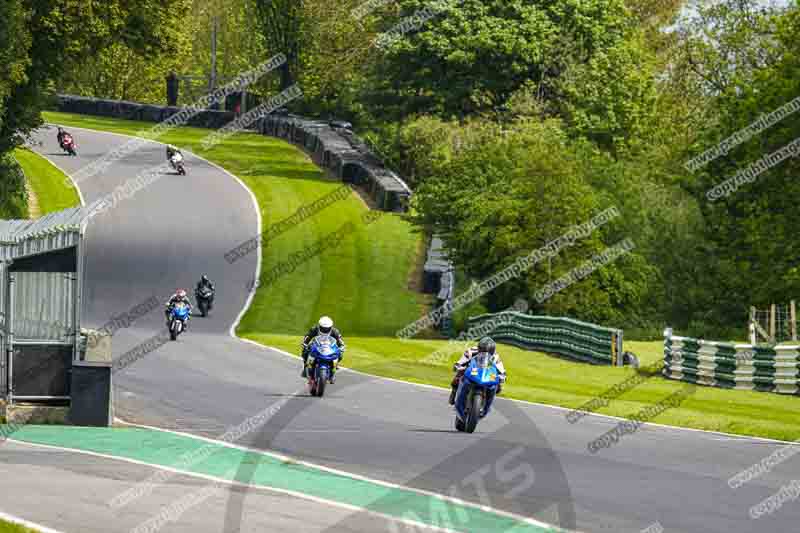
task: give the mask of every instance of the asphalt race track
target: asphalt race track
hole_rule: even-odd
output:
[[[586,445],[616,425],[618,420],[591,415],[569,425],[564,410],[502,400],[472,436],[455,432],[446,391],[342,372],[323,400],[309,398],[302,389],[299,360],[230,337],[229,330],[247,301],[247,285],[257,269],[257,253],[229,265],[223,256],[229,249],[259,233],[257,217],[251,196],[231,175],[187,153],[187,177],[171,174],[92,220],[87,233],[87,271],[83,310],[83,326],[96,327],[153,296],[164,302],[177,286],[189,290],[204,272],[217,284],[217,303],[209,319],[193,318],[189,332],[115,375],[116,415],[127,421],[178,430],[214,438],[280,400],[289,400],[262,428],[245,436],[237,443],[275,451],[310,462],[377,479],[450,495],[585,532],[638,532],[657,522],[668,532],[715,533],[797,532],[800,515],[798,502],[788,502],[773,514],[752,520],[747,510],[800,476],[800,459],[792,458],[734,491],[727,480],[780,447],[779,443],[647,425],[610,448],[591,454]],[[101,504],[127,480],[145,477],[148,468],[10,443],[0,451],[0,467],[18,481],[15,499],[4,499],[5,511],[69,531],[91,531],[92,516],[105,523],[99,531],[129,531],[137,522],[126,515],[118,520]],[[386,525],[361,513],[347,513],[256,491],[233,490],[204,506],[208,521],[199,520],[196,511],[163,531],[280,531],[374,531]],[[126,137],[74,129],[79,151],[77,159],[62,155],[52,130],[41,130],[36,150],[70,174],[124,142]],[[151,143],[79,185],[88,204],[144,170],[165,162],[163,145]],[[113,336],[115,357],[165,329],[163,313],[159,308]],[[39,490],[36,475],[52,481],[51,512],[26,503],[25,495]],[[123,509],[141,519],[160,506],[152,497]],[[180,493],[181,482],[173,481],[159,494]],[[57,494],[81,494],[77,501],[63,500],[59,511]]]

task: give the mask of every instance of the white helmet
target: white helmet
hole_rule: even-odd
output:
[[[333,321],[329,316],[324,316],[319,319],[318,325],[321,332],[326,334],[330,333],[333,326]]]

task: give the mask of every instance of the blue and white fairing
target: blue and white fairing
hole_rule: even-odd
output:
[[[480,418],[485,417],[489,412],[494,399],[497,387],[500,383],[500,374],[494,363],[494,357],[488,354],[478,354],[470,360],[466,368],[458,389],[455,405],[458,416],[463,420],[465,413],[465,407],[467,395],[472,388],[478,394],[482,389],[486,391],[486,401],[484,407],[483,413],[480,414]]]
[[[173,318],[184,321],[188,318],[189,314],[189,309],[186,304],[181,302],[173,306],[172,313]]]
[[[315,361],[322,362],[332,362],[339,359],[341,355],[340,349],[335,339],[329,335],[319,335],[313,339],[310,348],[309,359],[311,364]]]

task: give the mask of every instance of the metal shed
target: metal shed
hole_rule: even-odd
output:
[[[64,210],[33,220],[0,220],[0,393],[10,405],[14,400],[37,400],[68,399],[70,395],[70,373],[73,361],[78,359],[80,336],[80,319],[83,267],[83,237],[90,210],[84,207]]]

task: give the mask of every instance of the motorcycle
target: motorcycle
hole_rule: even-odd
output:
[[[455,426],[457,430],[462,432],[473,433],[479,420],[488,415],[501,381],[500,374],[494,363],[494,358],[490,354],[480,353],[471,359],[465,370],[458,387],[455,404],[456,412]]]
[[[207,317],[208,311],[212,308],[213,304],[214,291],[208,287],[204,287],[199,290],[195,290],[195,294],[196,298],[202,317]]]
[[[180,334],[185,330],[185,323],[189,318],[189,308],[184,302],[179,302],[172,307],[170,314],[170,320],[168,326],[171,340],[175,341]]]
[[[169,162],[173,169],[177,171],[179,175],[187,175],[183,163],[183,157],[181,153],[175,153],[170,157]]]
[[[65,134],[62,138],[59,144],[62,149],[68,154],[72,156],[76,156],[77,155],[75,142],[71,135]]]
[[[335,339],[329,335],[319,335],[312,342],[309,349],[310,351],[307,360],[307,368],[309,392],[313,396],[322,397],[324,393],[326,385],[331,379],[332,371],[341,355],[341,351]]]

